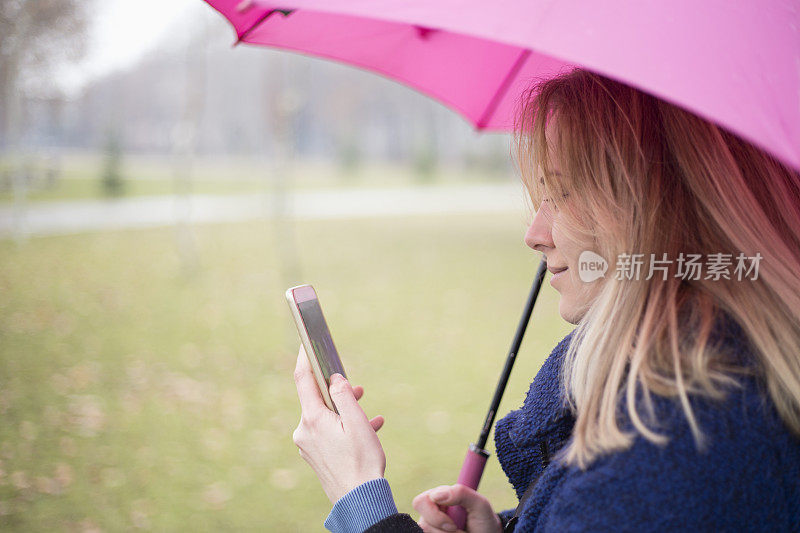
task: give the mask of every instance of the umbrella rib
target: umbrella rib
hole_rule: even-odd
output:
[[[285,17],[292,13],[295,10],[271,9],[263,14],[263,15],[238,37],[236,44],[238,45],[240,43],[256,29],[275,12],[279,12],[285,16]]]
[[[530,49],[524,49],[519,55],[511,69],[507,73],[476,125],[478,129],[483,129],[487,125],[489,120],[495,112],[502,98],[508,90],[513,80],[530,54]]]

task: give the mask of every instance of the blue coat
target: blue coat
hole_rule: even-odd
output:
[[[637,435],[631,449],[606,455],[592,463],[586,471],[564,465],[552,456],[568,440],[575,420],[564,404],[558,377],[561,363],[574,331],[558,344],[535,377],[523,406],[497,422],[495,434],[496,454],[519,498],[531,482],[535,483],[532,494],[524,505],[515,532],[630,531],[800,531],[800,442],[780,419],[760,380],[754,376],[738,376],[742,389],[730,388],[726,401],[719,402],[691,397],[696,419],[708,440],[706,452],[699,452],[678,400],[653,395],[656,416],[663,422],[659,432],[671,436],[664,448]],[[739,326],[728,322],[716,329],[712,337],[725,343],[741,361],[752,360],[749,344]],[[623,417],[625,429],[633,427],[627,417]],[[507,518],[513,511],[504,511],[500,516]]]
[[[532,483],[532,494],[523,502],[515,533],[542,532],[683,532],[800,532],[800,439],[793,435],[779,417],[756,372],[736,377],[742,387],[729,387],[727,397],[722,402],[692,396],[691,401],[698,424],[706,438],[706,448],[699,452],[678,400],[653,395],[654,411],[661,424],[654,429],[670,438],[663,448],[637,435],[629,449],[608,454],[594,461],[585,471],[562,464],[557,453],[569,440],[574,423],[559,383],[559,370],[574,332],[563,339],[548,357],[531,385],[523,406],[498,421],[495,431],[496,454],[519,498]],[[398,513],[385,478],[364,482],[337,502],[325,526],[338,533],[418,533],[422,531],[410,515]],[[712,333],[712,342],[722,344],[733,361],[755,370],[755,358],[742,330],[731,320],[721,320]],[[621,408],[619,421],[625,430],[634,428]],[[510,510],[499,513],[504,522],[515,512]]]

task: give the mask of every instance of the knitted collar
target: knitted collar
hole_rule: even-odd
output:
[[[558,429],[563,428],[565,424],[571,425],[574,420],[567,404],[565,394],[560,383],[560,372],[566,352],[575,333],[575,329],[560,341],[545,361],[531,384],[522,408],[516,413],[508,433],[510,439],[519,447],[526,447],[539,440],[544,436]]]

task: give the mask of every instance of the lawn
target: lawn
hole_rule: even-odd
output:
[[[209,194],[232,194],[260,192],[274,188],[279,177],[283,187],[290,189],[381,187],[453,183],[506,182],[515,178],[507,168],[470,168],[452,164],[442,164],[428,175],[419,175],[408,164],[381,162],[365,162],[354,168],[343,168],[331,162],[297,159],[289,167],[277,167],[267,159],[242,156],[198,156],[186,171],[186,163],[169,156],[127,154],[122,157],[119,172],[123,181],[122,195],[126,197],[164,195],[180,193]],[[105,198],[101,182],[106,162],[102,153],[67,153],[54,158],[27,160],[20,163],[32,180],[23,193],[15,192],[11,182],[11,160],[0,159],[0,206],[12,203],[22,195],[29,202],[100,199]],[[57,168],[57,178],[48,181],[48,171]]]
[[[197,227],[190,236],[170,228],[33,239],[23,244],[0,241],[0,448],[0,528],[21,531],[153,530],[158,531],[320,531],[330,506],[312,471],[299,457],[290,437],[300,415],[292,375],[299,342],[282,294],[290,284],[314,283],[351,381],[367,389],[361,402],[369,415],[385,414],[386,426],[379,432],[388,460],[387,474],[400,510],[413,513],[411,499],[424,489],[455,481],[467,446],[476,438],[537,265],[539,256],[523,245],[524,214],[441,216],[302,222],[290,234],[266,221]],[[499,413],[520,407],[531,379],[552,347],[571,327],[558,317],[556,294],[546,281]],[[514,495],[495,459],[491,457],[481,488],[499,510],[515,506]]]

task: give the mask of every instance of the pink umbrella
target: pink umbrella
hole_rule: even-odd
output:
[[[205,0],[229,20],[237,33],[237,41],[296,51],[336,60],[383,74],[435,98],[462,114],[479,130],[511,131],[519,96],[536,78],[547,78],[578,65],[651,93],[729,129],[800,171],[800,7],[794,0],[769,0],[733,3],[728,0],[702,0],[583,2],[575,0],[508,0],[491,3],[460,0],[289,0],[290,5],[274,6],[263,0]],[[547,266],[542,260],[477,444],[470,447],[457,482],[477,489],[488,454],[484,447]],[[447,511],[461,529],[465,522],[464,509],[452,507]]]
[[[512,128],[514,109],[522,90],[535,78],[549,77],[565,68],[580,65],[643,90],[711,120],[764,149],[788,165],[800,170],[800,7],[795,0],[779,0],[733,3],[727,0],[675,0],[668,2],[605,2],[509,0],[501,2],[394,0],[292,0],[278,7],[261,0],[205,0],[232,22],[239,42],[276,47],[337,60],[383,74],[435,98],[462,114],[478,129],[507,131]]]

